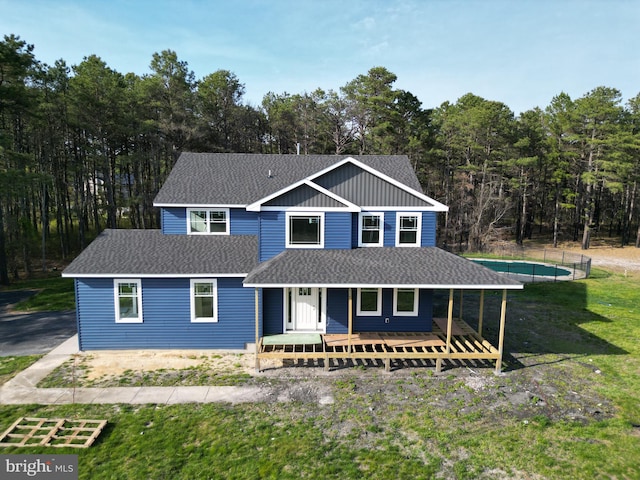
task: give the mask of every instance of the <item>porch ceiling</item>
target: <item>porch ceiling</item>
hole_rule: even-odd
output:
[[[435,247],[411,248],[384,247],[380,248],[336,249],[289,249],[261,264],[248,274],[244,282],[246,287],[283,287],[294,286],[341,287],[345,288],[374,286],[391,288],[398,287],[449,289],[523,289],[522,284],[483,266]]]

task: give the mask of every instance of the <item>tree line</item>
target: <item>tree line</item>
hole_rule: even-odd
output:
[[[427,110],[411,92],[394,88],[397,76],[383,67],[375,67],[336,90],[318,89],[310,93],[266,93],[260,106],[244,103],[245,86],[230,70],[219,70],[200,79],[169,49],[152,55],[149,75],[120,74],[94,54],[70,68],[62,59],[49,66],[37,60],[30,45],[13,34],[0,41],[0,283],[5,284],[23,268],[30,275],[38,257],[45,269],[48,257],[70,258],[104,228],[159,228],[159,214],[152,202],[181,151],[301,154],[408,154],[426,193],[451,207],[441,219],[439,243],[462,250],[482,250],[498,240],[514,240],[520,245],[536,231],[546,233],[556,246],[561,240],[580,240],[586,250],[594,232],[602,230],[620,237],[622,246],[633,243],[640,248],[638,181],[640,177],[640,94],[623,104],[621,92],[611,87],[597,87],[576,100],[561,92],[544,109],[536,108],[515,116],[506,104],[470,94]]]

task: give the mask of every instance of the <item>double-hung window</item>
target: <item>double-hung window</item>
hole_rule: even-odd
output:
[[[358,246],[363,247],[374,246],[376,247],[383,246],[384,240],[384,217],[383,213],[373,213],[363,212],[359,214],[359,238]]]
[[[191,279],[191,321],[195,323],[198,322],[218,322],[217,309],[217,283],[216,279]]]
[[[143,323],[142,306],[142,291],[140,279],[114,279],[115,315],[115,319],[116,323]]]
[[[229,210],[225,208],[211,209],[192,209],[187,209],[188,225],[188,234],[213,234],[222,235],[229,234]]]
[[[356,314],[359,316],[380,316],[382,313],[382,292],[380,288],[359,288],[357,295],[357,309]]]
[[[418,289],[406,288],[398,288],[394,289],[393,308],[393,316],[418,316]]]
[[[324,248],[324,213],[311,213],[313,214],[286,212],[286,246],[289,248]]]
[[[420,246],[421,232],[421,214],[417,212],[415,213],[397,213],[396,220],[396,246],[400,247],[405,246]]]

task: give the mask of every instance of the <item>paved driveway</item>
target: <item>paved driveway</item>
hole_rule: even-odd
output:
[[[13,292],[0,292],[0,356],[26,355],[47,353],[64,341],[77,333],[75,311],[23,313],[9,313],[9,306],[27,298],[35,292],[27,291],[15,291]]]

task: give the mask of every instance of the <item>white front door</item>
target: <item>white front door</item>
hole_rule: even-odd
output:
[[[291,301],[289,305],[290,311],[290,321],[286,328],[291,331],[320,331],[324,330],[323,320],[321,312],[322,306],[322,300],[320,295],[321,289],[314,287],[295,287],[290,289],[290,297]]]

